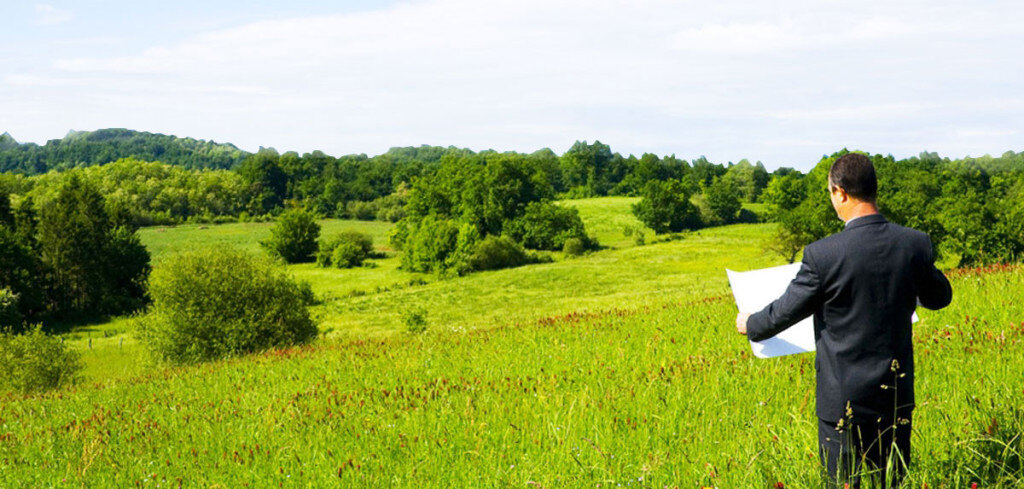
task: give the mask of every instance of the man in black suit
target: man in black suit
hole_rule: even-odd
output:
[[[911,318],[917,304],[937,310],[951,303],[952,290],[946,277],[935,267],[932,244],[927,234],[887,222],[876,207],[877,181],[874,168],[869,158],[859,154],[847,154],[834,161],[829,173],[828,189],[833,207],[846,225],[843,231],[805,246],[800,270],[782,297],[755,314],[738,314],[737,330],[756,342],[772,337],[808,316],[814,314],[816,387],[820,456],[830,484],[859,486],[860,474],[870,474],[885,486],[886,469],[894,476],[889,483],[899,482],[910,459],[911,412],[914,406],[914,369]]]

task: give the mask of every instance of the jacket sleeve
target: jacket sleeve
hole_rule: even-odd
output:
[[[753,341],[762,341],[772,337],[814,313],[820,302],[820,296],[821,282],[819,272],[808,249],[805,248],[800,269],[783,295],[760,311],[751,315],[748,320],[747,327],[747,337]]]
[[[949,282],[942,272],[935,267],[933,246],[926,234],[923,246],[925,250],[924,259],[919,262],[914,273],[919,303],[926,308],[934,310],[945,308],[952,300],[952,290]]]

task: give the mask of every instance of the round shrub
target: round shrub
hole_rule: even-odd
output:
[[[587,244],[587,238],[584,225],[577,209],[558,205],[546,202],[534,202],[527,205],[523,215],[509,222],[504,231],[507,235],[521,242],[525,248],[556,251],[563,248],[566,240],[572,238],[578,238]]]
[[[343,242],[334,249],[331,260],[334,266],[338,268],[351,268],[361,266],[367,254],[356,244],[352,242]]]
[[[175,363],[189,363],[308,342],[317,336],[317,328],[307,311],[314,298],[308,284],[295,282],[282,268],[268,259],[229,249],[212,249],[178,254],[164,260],[151,272],[150,291],[153,302],[151,312],[139,322],[139,337],[158,358]]]
[[[568,238],[565,242],[563,248],[564,255],[573,257],[582,255],[586,250],[586,244],[579,238]]]
[[[649,181],[642,190],[640,201],[632,205],[632,212],[638,219],[657,234],[662,234],[681,231],[685,229],[698,229],[701,224],[700,212],[690,201],[690,196],[684,185],[678,180]],[[642,229],[636,229],[641,233]]]
[[[359,220],[365,220],[367,221],[374,220],[378,212],[378,206],[375,202],[353,201],[346,204],[346,215],[351,218]]]
[[[492,270],[516,267],[529,263],[529,258],[522,246],[509,237],[488,235],[477,244],[469,262],[472,270]]]
[[[742,207],[740,196],[740,191],[728,180],[719,178],[715,178],[711,184],[703,189],[704,200],[710,215],[704,218],[716,224],[730,224],[736,221],[738,215]]]
[[[376,216],[378,221],[397,222],[406,216],[405,208],[400,206],[398,207],[381,207]]]
[[[372,237],[368,234],[355,231],[341,231],[335,238],[341,242],[349,242],[354,244],[361,250],[364,255],[368,256],[372,254],[373,250],[373,244]]]
[[[359,266],[366,259],[370,257],[373,251],[373,246],[372,237],[367,234],[354,231],[343,231],[327,239],[321,240],[316,257],[317,264],[325,268],[332,265],[342,268],[347,268],[353,266]],[[349,262],[356,264],[348,265],[344,264],[340,265],[335,261],[331,259],[341,244],[350,244],[348,253],[355,257],[355,261],[349,260]]]
[[[303,209],[292,209],[281,214],[271,231],[271,236],[261,243],[272,255],[279,256],[289,263],[312,262],[317,249],[320,227],[312,213]]]
[[[472,223],[459,223],[450,219],[427,216],[417,223],[399,224],[396,228],[402,231],[392,237],[398,242],[404,235],[402,263],[402,268],[409,271],[424,272],[433,272],[441,274],[464,274],[470,268],[469,260],[481,235]]]
[[[56,388],[73,383],[77,378],[82,366],[77,352],[69,348],[58,338],[45,334],[39,325],[23,334],[0,333],[0,390],[27,393],[37,392]]]

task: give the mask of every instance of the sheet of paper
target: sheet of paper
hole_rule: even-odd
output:
[[[800,269],[801,263],[787,265],[744,272],[726,271],[739,311],[749,313],[756,313],[781,296]],[[780,333],[776,336],[760,342],[750,341],[753,354],[760,358],[766,358],[815,351],[813,317],[808,317]],[[918,318],[915,312],[911,322],[917,322]]]
[[[801,263],[787,265],[744,272],[726,271],[739,311],[747,313],[754,313],[759,311],[782,295],[799,270]],[[815,351],[813,319],[808,317],[772,338],[760,342],[750,341],[753,354],[760,358],[766,358]]]

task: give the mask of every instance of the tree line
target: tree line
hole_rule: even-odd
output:
[[[95,131],[72,131],[64,138],[51,140],[42,145],[31,143],[19,143],[8,133],[0,134],[0,172],[15,172],[29,175],[45,173],[52,170],[60,171],[80,167],[107,164],[126,157],[132,157],[148,161],[159,161],[189,169],[227,169],[235,167],[249,154],[230,144],[121,129],[102,129]]]
[[[716,225],[769,219],[779,222],[781,231],[771,246],[788,259],[794,259],[804,244],[838,229],[838,223],[814,189],[824,186],[824,172],[838,153],[823,157],[807,175],[785,167],[769,173],[760,162],[713,163],[702,157],[692,160],[649,154],[623,156],[601,142],[578,141],[560,156],[547,148],[531,153],[472,151],[464,148],[427,146],[392,149],[378,156],[352,155],[334,157],[319,151],[302,154],[265,149],[252,153],[234,153],[213,143],[199,142],[234,155],[232,160],[209,159],[197,164],[202,152],[189,153],[191,160],[179,160],[166,150],[161,156],[175,164],[146,162],[137,158],[156,155],[151,146],[162,136],[123,130],[107,130],[73,135],[61,142],[38,147],[75,147],[70,141],[85,140],[109,156],[135,156],[101,165],[91,165],[89,158],[68,159],[49,167],[72,169],[34,175],[29,171],[0,173],[0,192],[13,193],[12,208],[46,205],[67,178],[85,180],[106,196],[107,214],[116,225],[127,226],[272,218],[289,208],[302,207],[320,216],[387,220],[400,223],[393,244],[406,250],[408,269],[431,270],[439,267],[425,264],[426,255],[462,263],[471,243],[502,235],[528,249],[562,249],[569,238],[575,250],[595,247],[570,211],[552,204],[556,199],[611,195],[642,196],[633,210],[640,221],[659,234]],[[894,221],[921,229],[931,234],[940,253],[956,254],[964,265],[1017,259],[1021,252],[1017,213],[1024,156],[1011,152],[999,156],[953,160],[929,153],[898,161],[890,155],[871,155],[879,171],[882,208]],[[0,153],[25,151],[9,137],[4,135]],[[439,248],[426,243],[462,243],[464,251],[452,254],[447,246]],[[134,139],[152,152],[127,154]],[[762,203],[760,217],[745,209],[743,203]],[[447,265],[441,269],[457,269],[466,265]],[[24,161],[12,167],[33,167]]]
[[[41,201],[49,198],[60,182],[74,174],[100,188],[107,197],[113,213],[137,226],[191,222],[211,222],[276,215],[287,208],[301,205],[322,216],[398,222],[405,216],[405,206],[413,180],[428,178],[441,169],[443,158],[511,156],[541,170],[554,195],[564,198],[611,195],[640,195],[647,182],[679,179],[692,195],[700,193],[717,178],[727,176],[745,199],[753,201],[768,182],[769,174],[760,163],[752,164],[744,160],[736,165],[713,164],[701,157],[691,163],[673,156],[660,157],[652,154],[621,156],[602,143],[577,142],[560,157],[548,148],[530,154],[487,151],[476,153],[464,148],[430,146],[395,148],[372,158],[362,154],[333,157],[318,151],[302,154],[265,149],[238,157],[237,162],[229,164],[211,160],[201,164],[194,162],[204,156],[195,152],[186,160],[176,159],[170,154],[133,150],[122,138],[147,138],[131,131],[101,151],[110,157],[98,160],[72,155],[68,159],[41,166],[43,174],[30,169],[36,165],[24,155],[32,146],[0,142],[0,153],[24,158],[0,166],[8,170],[0,174],[0,190]],[[66,145],[68,139],[37,148]]]

